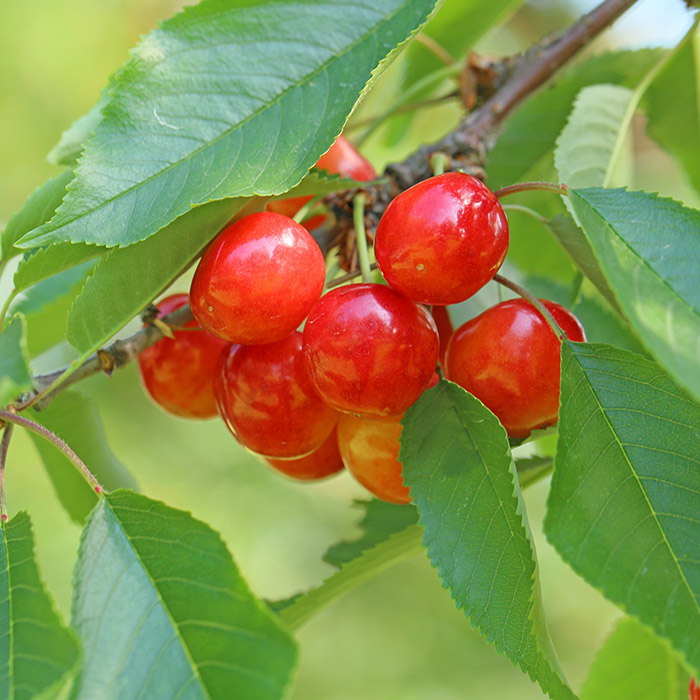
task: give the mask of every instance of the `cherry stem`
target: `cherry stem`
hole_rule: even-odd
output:
[[[444,174],[447,165],[449,161],[448,157],[445,153],[437,152],[432,155],[430,159],[431,163],[431,167],[433,171],[434,176],[438,176]]]
[[[516,283],[498,274],[493,277],[494,281],[510,289],[533,305],[540,313],[553,330],[560,342],[566,341],[566,334],[559,326],[550,312],[539,299],[524,288]]]
[[[328,289],[336,287],[341,285],[361,275],[361,270],[355,269],[347,273],[328,282],[326,286]],[[372,263],[369,267],[371,271],[377,269],[377,263]]]
[[[367,199],[366,195],[360,191],[353,199],[353,217],[355,232],[356,244],[363,283],[371,283],[372,279],[364,218],[365,206]]]
[[[298,210],[293,219],[297,223],[301,223],[307,218],[311,211],[322,198],[322,195],[317,195],[307,202]]]
[[[430,36],[421,33],[415,36],[415,41],[421,44],[430,51],[444,63],[447,65],[451,65],[456,62],[455,58],[438,42]]]
[[[16,424],[40,436],[52,444],[75,466],[90,485],[98,494],[102,493],[104,489],[82,460],[78,456],[59,436],[37,423],[10,411],[0,411],[0,421],[10,424]]]
[[[3,433],[2,441],[0,444],[0,521],[5,522],[8,518],[7,514],[5,494],[5,469],[8,451],[14,425],[8,422],[5,426]]]
[[[568,195],[568,186],[565,184],[559,184],[540,181],[534,181],[530,182],[518,183],[504,187],[494,192],[497,198],[501,198],[505,196],[522,192],[535,190],[555,192],[562,195]]]
[[[523,213],[529,216],[537,221],[541,223],[547,223],[547,218],[542,215],[534,209],[518,204],[507,204],[502,206],[506,212],[511,211],[518,211]]]

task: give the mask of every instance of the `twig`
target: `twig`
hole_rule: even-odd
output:
[[[568,188],[566,184],[558,184],[541,181],[532,181],[528,182],[518,183],[501,188],[494,192],[495,196],[500,199],[506,196],[523,192],[532,191],[548,191],[557,193],[561,195],[568,195]]]
[[[98,495],[103,492],[103,488],[82,460],[78,456],[59,436],[37,423],[10,411],[0,411],[0,420],[9,424],[16,424],[38,435],[52,444],[80,471],[82,475],[95,491]]]

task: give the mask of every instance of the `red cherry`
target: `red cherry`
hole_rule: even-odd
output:
[[[346,138],[340,135],[328,151],[317,162],[316,167],[325,170],[333,174],[338,174],[362,182],[373,180],[378,176],[373,167],[355,148]],[[293,217],[313,196],[303,196],[271,201],[268,205],[267,210]],[[310,231],[321,225],[326,218],[323,216],[314,216],[304,222],[303,226]]]
[[[302,337],[298,331],[278,342],[256,346],[233,345],[223,356],[215,384],[216,396],[219,412],[236,439],[251,451],[266,457],[281,458],[296,458],[309,454],[326,440],[337,422],[337,414],[321,400],[314,390],[305,368],[302,351]]]
[[[344,464],[360,484],[378,498],[392,503],[407,504],[411,500],[409,489],[403,484],[402,467],[399,456],[402,414],[382,419],[370,420],[347,415],[341,416],[338,423],[338,443]]]
[[[432,309],[432,315],[437,327],[440,343],[439,357],[441,366],[444,368],[445,364],[445,355],[448,344],[454,329],[446,306],[434,306]]]
[[[480,399],[500,420],[511,437],[526,437],[534,429],[550,426],[556,424],[559,404],[560,364],[560,344],[554,332],[536,308],[524,299],[513,299],[493,306],[457,329],[449,342],[446,355],[446,376]],[[541,300],[571,341],[585,341],[585,333],[578,319],[566,309],[555,302]]]
[[[691,678],[688,691],[689,700],[700,700],[700,688],[694,678]]]
[[[358,284],[337,288],[325,295],[312,309],[303,332],[303,345],[307,368],[316,389],[326,403],[341,411],[368,417],[384,417],[402,412],[415,401],[426,387],[436,366],[439,342],[435,323],[427,310],[386,286],[375,284]]]
[[[170,413],[187,418],[210,418],[217,414],[214,392],[214,378],[218,359],[226,346],[226,342],[203,330],[174,331],[174,339],[164,338],[138,355],[138,365],[142,384],[153,400]],[[187,294],[175,294],[164,299],[158,305],[160,319],[188,303]],[[185,327],[201,328],[195,320],[188,322]]]
[[[337,430],[334,428],[328,438],[315,450],[307,456],[295,459],[265,459],[268,464],[285,475],[300,480],[318,480],[334,474],[342,470],[344,466],[338,446]]]
[[[401,414],[382,419],[364,419],[345,414],[340,416],[338,424],[338,443],[343,462],[359,483],[379,499],[393,503],[405,504],[411,501],[409,490],[403,483],[402,471],[403,465],[399,460],[400,440],[402,429],[400,422],[405,414]],[[428,388],[434,386],[439,380],[437,373],[433,373]]]
[[[262,344],[278,341],[292,333],[301,323],[321,294],[325,279],[325,261],[321,250],[306,229],[287,217],[268,211],[247,216],[232,224],[217,237],[205,252],[194,275],[190,292],[190,302],[194,316],[207,330],[231,342],[246,344]]]
[[[426,304],[446,305],[463,301],[475,293],[493,278],[503,262],[508,248],[509,234],[507,218],[497,198],[482,182],[467,174],[451,172],[421,182],[398,195],[387,207],[376,229],[375,252],[378,265],[388,284],[407,297]]]

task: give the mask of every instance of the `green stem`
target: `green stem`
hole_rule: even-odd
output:
[[[456,63],[451,65],[442,67],[430,73],[403,92],[402,96],[393,104],[391,108],[379,115],[376,120],[357,140],[355,145],[359,147],[363,143],[381,126],[384,121],[395,114],[402,105],[408,102],[416,95],[420,94],[424,89],[432,84],[453,76],[461,72],[464,66],[460,63]]]
[[[320,586],[309,591],[286,607],[279,611],[280,618],[292,630],[296,629],[313,617],[318,611],[326,607],[347,592],[397,563],[416,555],[422,551],[422,528],[416,525],[412,525],[398,533],[394,534],[357,558],[343,565],[341,569],[323,582]]]
[[[404,105],[393,111],[393,114],[405,114],[425,107],[434,106],[450,100],[459,98],[459,92],[453,90],[447,94],[413,102]],[[382,119],[384,112],[352,122],[346,126],[345,132],[350,132],[373,124],[378,120]]]
[[[448,156],[441,152],[435,152],[431,157],[431,167],[433,171],[433,176],[438,176],[444,174],[446,166],[449,160]]]
[[[504,187],[494,192],[497,198],[501,198],[505,196],[522,192],[537,190],[540,191],[550,191],[562,195],[568,195],[568,188],[566,184],[559,184],[540,181],[533,181],[531,182],[518,183]]]
[[[2,330],[7,313],[12,302],[17,295],[17,291],[13,289],[0,310],[0,331]]]
[[[534,209],[518,204],[506,204],[508,205],[503,205],[503,209],[507,211],[518,211],[523,213],[529,216],[534,219],[540,223],[545,223],[548,219],[542,215]]]
[[[359,193],[354,197],[353,204],[353,217],[358,255],[360,268],[363,282],[368,283],[372,282],[371,270],[367,242],[364,219],[365,205],[367,199],[365,193]]]
[[[78,470],[95,491],[98,494],[104,490],[96,478],[80,458],[59,436],[37,423],[10,411],[0,411],[0,422],[18,425],[38,435],[49,442],[61,452]]]
[[[301,223],[307,218],[311,211],[322,198],[322,195],[316,195],[299,209],[293,218],[296,223]]]
[[[529,302],[538,310],[555,333],[558,339],[562,342],[566,339],[566,335],[558,325],[556,321],[548,309],[544,306],[540,300],[524,288],[516,283],[496,273],[493,279],[500,284],[510,289]]]

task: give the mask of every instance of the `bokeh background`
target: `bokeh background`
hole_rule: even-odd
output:
[[[144,398],[133,366],[111,379],[98,377],[82,384],[81,390],[97,397],[111,446],[136,477],[144,493],[191,512],[220,531],[252,588],[260,595],[277,599],[318,583],[333,570],[320,559],[329,544],[356,534],[359,514],[352,501],[367,496],[346,474],[318,485],[298,485],[279,476],[238,447],[219,420],[195,424],[166,415]],[[425,558],[420,556],[382,574],[327,609],[300,631],[301,659],[292,698],[296,700],[482,700],[509,697],[531,700],[543,698],[541,691],[483,641],[455,607]],[[123,63],[138,38],[183,5],[173,0],[1,0],[0,15],[0,226],[34,188],[59,170],[43,160],[65,128],[94,104],[108,76]],[[564,669],[575,688],[581,685],[591,659],[621,613],[570,571],[546,542],[540,529],[549,482],[545,480],[525,493],[539,560],[544,598],[552,635]],[[66,619],[69,615],[71,578],[80,532],[62,511],[30,441],[17,430],[11,447],[7,478],[9,514],[25,509],[32,515],[42,573]],[[682,0],[644,0],[593,49],[670,45],[686,32],[691,20]],[[532,0],[477,45],[478,50],[511,54],[595,4],[590,1]],[[695,196],[674,163],[644,137],[642,128],[635,129],[635,185],[698,204]],[[379,131],[362,146],[378,168],[444,133],[458,117],[457,109],[448,105],[425,113],[397,143]],[[357,120],[383,110],[396,93],[401,67],[398,62],[354,116]],[[521,258],[531,242],[520,239]],[[187,290],[186,279],[175,286]],[[7,273],[0,288],[7,291]]]

